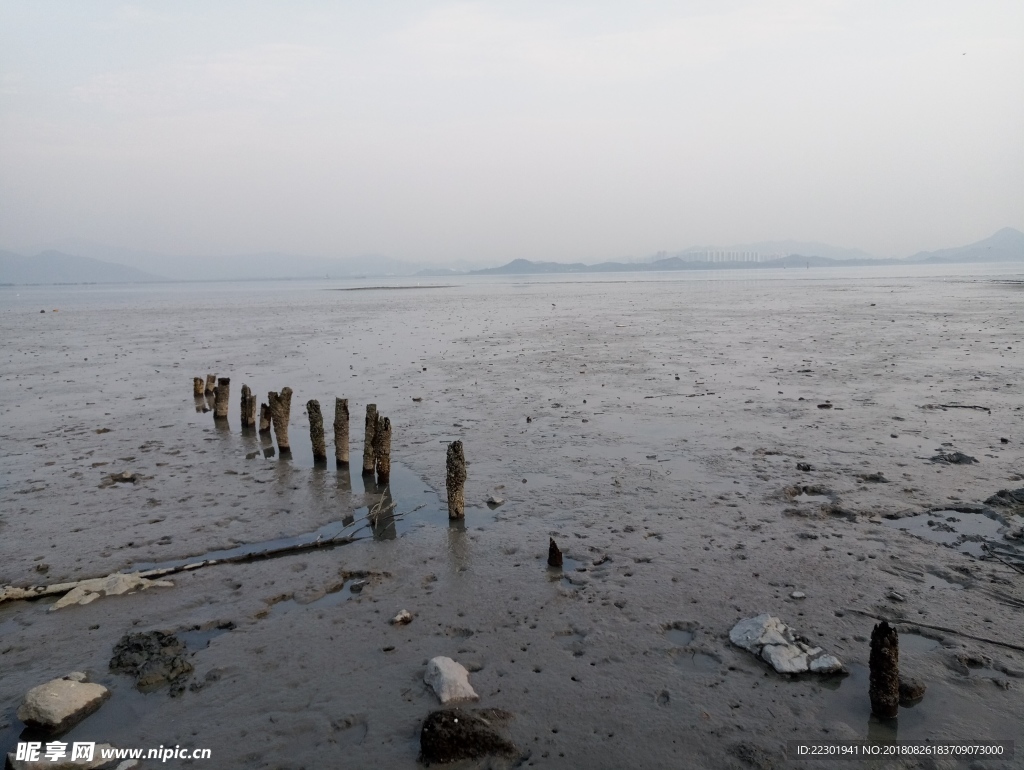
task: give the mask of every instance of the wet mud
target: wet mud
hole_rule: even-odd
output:
[[[562,282],[522,280],[437,287],[382,306],[375,291],[328,291],[330,283],[0,289],[5,339],[0,437],[0,583],[27,586],[237,556],[245,558],[173,574],[174,585],[48,612],[48,599],[0,605],[0,750],[9,750],[22,730],[14,714],[28,688],[78,669],[114,691],[110,700],[66,737],[132,746],[185,745],[212,748],[218,768],[290,768],[324,766],[417,768],[422,724],[439,702],[422,680],[426,659],[445,654],[467,667],[481,707],[514,714],[505,729],[523,767],[850,767],[786,759],[786,739],[1024,739],[1024,653],[1020,636],[1024,575],[1014,568],[1021,509],[983,503],[1000,490],[1023,488],[1024,373],[1017,349],[1024,332],[1020,294],[988,281],[896,274],[886,277],[722,281]],[[370,402],[392,421],[390,484],[384,489],[354,468],[314,463],[305,403],[346,397],[357,422]],[[784,677],[727,641],[735,622],[764,612],[775,614],[845,662],[846,678]],[[115,646],[126,634],[174,632],[193,671],[183,692],[137,692],[132,678],[108,670]],[[900,632],[900,671],[927,685],[925,696],[888,725],[871,720],[868,693],[868,636],[880,617]],[[290,454],[276,453],[272,437],[242,425],[237,395],[217,421],[212,397],[193,397],[192,378],[204,371],[248,385],[256,395],[291,387]],[[448,521],[446,445],[457,439],[466,448],[465,519]],[[935,463],[929,458],[956,451],[978,463]],[[563,553],[561,569],[547,566],[551,538]],[[257,555],[304,544],[308,549],[264,559]],[[350,432],[353,458],[363,451],[359,427]],[[496,758],[464,761],[467,767],[504,766]],[[388,622],[403,608],[414,616],[406,626]]]

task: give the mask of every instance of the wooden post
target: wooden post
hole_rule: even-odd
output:
[[[561,552],[553,538],[549,538],[549,545],[548,564],[550,567],[561,568],[563,565],[563,557]]]
[[[467,478],[466,465],[462,441],[457,440],[448,445],[446,461],[446,483],[449,518],[454,519],[464,518],[465,497],[464,492],[464,484]]]
[[[349,412],[347,399],[336,398],[334,425],[334,432],[336,463],[338,467],[348,467],[350,458],[349,443]]]
[[[869,668],[870,670],[869,691],[872,713],[880,719],[894,719],[898,716],[899,696],[899,654],[898,633],[884,621],[874,626],[870,643]]]
[[[249,387],[244,383],[241,390],[241,424],[243,428],[251,427],[255,425],[256,419],[256,402]]]
[[[284,387],[280,393],[270,392],[268,396],[274,432],[277,440],[279,450],[283,454],[290,451],[290,444],[288,434],[288,425],[290,418],[290,406],[292,394],[292,388]]]
[[[272,419],[270,406],[265,403],[260,403],[259,422],[259,433],[270,433]]]
[[[230,378],[219,378],[215,394],[215,408],[214,415],[215,419],[227,419],[229,406],[230,382]]]
[[[314,462],[319,464],[326,461],[326,451],[324,434],[323,419],[319,403],[316,399],[307,401],[307,410],[310,426],[310,435]]]
[[[217,379],[217,375],[213,374],[208,374],[206,378],[205,387],[205,394],[213,394],[215,391],[216,383]]]
[[[202,397],[205,392],[205,383],[204,378],[200,377],[193,377],[194,393],[194,397]]]
[[[378,416],[374,437],[374,456],[376,468],[378,486],[383,486],[389,483],[391,465],[390,460],[392,433],[392,426],[389,418]]]
[[[362,471],[363,475],[373,475],[375,470],[375,462],[373,441],[376,428],[377,418],[376,404],[368,404],[366,408],[365,427],[363,458],[363,466]]]

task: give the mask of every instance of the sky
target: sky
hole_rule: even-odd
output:
[[[28,253],[73,239],[124,249],[192,256],[276,252],[343,258],[374,253],[415,263],[499,264],[514,258],[595,262],[712,245],[791,238],[859,248],[883,257],[976,242],[1005,226],[1024,227],[1024,2],[730,0],[616,3],[519,0],[512,2],[207,2],[39,2],[0,0],[0,248]]]

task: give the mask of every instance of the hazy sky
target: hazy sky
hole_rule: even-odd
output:
[[[0,247],[27,252],[69,238],[184,255],[276,251],[342,257],[373,252],[411,261],[452,259],[494,264],[516,257],[591,261],[713,244],[787,238],[818,240],[894,256],[978,240],[1003,226],[1024,227],[1024,2],[862,0],[655,2],[222,2],[45,2],[0,0]]]

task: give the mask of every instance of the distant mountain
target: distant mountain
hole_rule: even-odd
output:
[[[673,255],[659,254],[645,260],[652,262],[670,256],[677,256],[684,259],[697,255],[712,253],[728,255],[759,254],[767,258],[779,258],[794,254],[821,257],[836,260],[875,260],[875,256],[859,249],[838,247],[818,242],[808,242],[792,240],[780,240],[738,244],[730,246],[699,246],[686,249]]]
[[[556,273],[591,272],[597,270],[599,266],[588,266],[582,263],[573,263],[567,264],[552,262],[535,262],[524,259],[517,259],[501,267],[472,270],[471,274],[485,275],[490,274],[523,274]]]
[[[124,265],[53,251],[45,251],[33,257],[26,257],[10,252],[0,252],[0,284],[55,284],[143,282],[161,280],[156,276]]]
[[[988,238],[969,245],[930,252],[919,252],[905,261],[917,263],[950,263],[1019,261],[1024,260],[1024,233],[1007,226]]]

